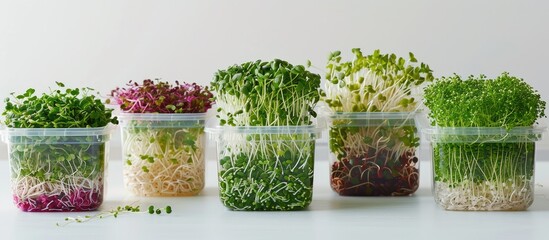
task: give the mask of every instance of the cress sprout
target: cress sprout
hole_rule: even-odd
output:
[[[435,132],[430,133],[433,149],[434,191],[436,202],[447,210],[525,210],[534,200],[534,169],[535,141],[540,139],[541,133],[533,127],[539,118],[545,117],[545,103],[537,92],[522,79],[504,73],[494,79],[490,79],[483,75],[469,77],[465,79],[457,75],[441,78],[425,89],[425,104],[430,110],[429,116]]]

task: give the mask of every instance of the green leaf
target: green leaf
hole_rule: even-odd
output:
[[[409,61],[413,63],[416,63],[417,61],[417,60],[412,52],[409,52],[409,58],[410,60]]]
[[[166,108],[166,109],[174,111],[176,110],[176,106],[169,104],[171,105],[167,105]]]
[[[24,95],[26,96],[24,97],[29,97],[35,93],[35,89],[31,88],[30,88],[28,89],[27,89]]]

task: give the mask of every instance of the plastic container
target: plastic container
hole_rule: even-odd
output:
[[[311,126],[259,126],[257,127],[220,127],[207,130],[217,139],[218,174],[221,202],[228,208],[234,210],[267,211],[280,211],[305,209],[311,202],[313,191],[315,141],[320,135],[321,129]]]
[[[534,202],[534,176],[535,142],[541,140],[541,136],[545,129],[538,127],[518,127],[508,131],[502,128],[466,128],[433,127],[422,130],[432,146],[433,170],[433,190],[436,202],[443,208],[447,210],[480,211],[503,210],[525,210]]]
[[[3,141],[8,144],[8,151],[11,174],[11,183],[14,202],[19,209],[30,212],[88,211],[95,210],[102,204],[104,191],[105,170],[108,157],[108,142],[110,138],[111,127],[97,128],[9,128],[3,130]]]
[[[410,195],[417,190],[419,183],[419,162],[415,152],[419,142],[414,113],[406,112],[337,112],[328,114],[330,124],[329,129],[330,165],[330,183],[333,190],[343,196],[397,196]]]
[[[181,114],[161,113],[145,113],[141,114],[135,113],[123,113],[118,116],[122,132],[122,151],[124,164],[123,171],[125,188],[137,196],[190,196],[198,194],[204,187],[205,175],[205,159],[204,154],[205,142],[204,129],[206,113],[185,113]]]

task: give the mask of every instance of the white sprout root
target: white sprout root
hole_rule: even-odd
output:
[[[434,189],[435,199],[437,203],[447,210],[458,210],[483,211],[502,210],[506,211],[519,210],[525,210],[533,203],[534,197],[534,144],[528,142],[508,143],[437,143],[433,145]]]
[[[103,200],[104,179],[106,154],[105,143],[91,144],[88,139],[66,139],[61,140],[70,140],[75,142],[67,141],[67,144],[52,144],[34,140],[10,145],[9,150],[13,199],[18,208],[24,211],[41,211],[45,212],[58,211],[89,211],[97,209],[101,204]],[[45,141],[50,141],[52,137],[46,137]]]
[[[198,194],[204,187],[205,164],[204,153],[204,135],[203,128],[187,128],[179,129],[161,128],[157,129],[151,128],[135,132],[130,129],[123,129],[123,140],[124,167],[123,171],[125,187],[131,192],[139,196],[190,196]],[[192,141],[186,143],[184,139]]]
[[[501,210],[505,211],[524,210],[528,208],[533,202],[534,198],[533,187],[533,183],[532,179],[509,179],[503,182],[486,181],[482,183],[475,183],[471,181],[465,181],[453,186],[444,182],[435,181],[435,201],[446,210],[469,211],[488,211]]]
[[[30,176],[22,176],[12,180],[12,189],[14,202],[21,210],[30,212],[37,211],[45,212],[50,211],[88,211],[97,209],[103,201],[103,176],[100,174],[93,179],[75,176],[67,176],[60,180],[53,181],[43,180]]]

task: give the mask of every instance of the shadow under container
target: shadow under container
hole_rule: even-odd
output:
[[[526,210],[534,201],[534,176],[535,142],[540,140],[545,129],[536,127],[519,127],[508,130],[503,128],[485,127],[433,127],[422,130],[432,146],[433,184],[433,192],[436,203],[446,210],[475,211],[486,211],[501,210],[505,211],[518,210]]]
[[[419,141],[414,113],[406,112],[336,112],[328,114],[329,122],[330,174],[330,183],[333,190],[343,196],[404,196],[412,194],[417,190],[419,183],[419,163],[416,153]]]
[[[320,136],[321,129],[309,125],[307,126],[271,126],[237,127],[219,127],[208,130],[217,141],[218,175],[221,202],[228,208],[232,210],[265,211],[276,211],[299,210],[306,208],[312,202],[314,166],[315,142]]]
[[[105,172],[108,156],[108,143],[112,128],[107,127],[99,128],[8,128],[3,131],[3,141],[7,143],[8,147],[9,162],[11,171],[11,185],[14,203],[20,210],[28,212],[53,212],[86,211],[96,210],[103,203]]]
[[[163,113],[123,113],[118,115],[120,123],[122,135],[123,172],[125,188],[132,193],[138,196],[191,196],[196,195],[204,188],[205,174],[205,158],[204,154],[205,144],[204,127],[207,113],[183,113],[179,114]]]

